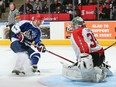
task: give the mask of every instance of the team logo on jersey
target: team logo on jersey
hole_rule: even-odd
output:
[[[24,32],[24,36],[31,40],[32,40],[37,36],[36,32],[32,31],[33,30],[29,30]]]

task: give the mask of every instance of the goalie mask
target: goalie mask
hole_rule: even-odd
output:
[[[80,17],[79,16],[75,17],[72,21],[72,25],[76,28],[80,27],[84,25],[85,25],[84,20]]]
[[[80,60],[78,65],[78,69],[79,68],[82,70],[86,69],[90,69],[93,68],[93,63],[92,56],[86,53],[82,53],[81,55],[80,53]]]

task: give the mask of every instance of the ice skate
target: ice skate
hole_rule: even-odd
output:
[[[33,73],[37,73],[40,74],[40,69],[39,71],[37,65],[32,65],[32,71]]]
[[[18,70],[13,70],[12,73],[14,75],[24,76],[25,74],[26,73],[22,71],[22,72]]]

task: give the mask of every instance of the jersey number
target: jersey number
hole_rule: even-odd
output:
[[[90,45],[91,49],[92,48],[96,47],[96,39],[93,34],[89,33],[88,32],[87,37],[90,37],[90,41],[92,42]]]

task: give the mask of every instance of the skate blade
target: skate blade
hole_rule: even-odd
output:
[[[25,76],[25,73],[24,72],[20,72],[19,75],[19,76],[23,76],[21,77]]]
[[[37,72],[33,72],[34,74],[39,75],[40,75],[40,70],[35,71]]]
[[[12,72],[13,75],[21,76],[21,77],[25,76],[25,73],[24,72],[20,72],[18,73]]]

